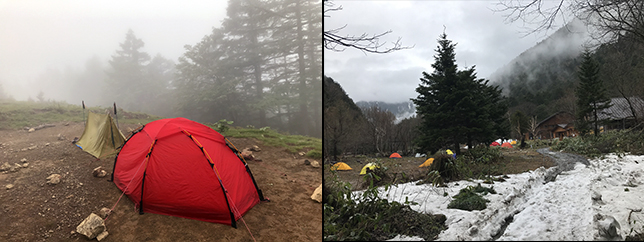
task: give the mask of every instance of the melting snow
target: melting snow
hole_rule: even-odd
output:
[[[481,180],[449,182],[445,188],[434,187],[429,184],[417,185],[413,182],[393,186],[387,191],[380,187],[380,196],[389,200],[403,203],[407,200],[419,203],[410,207],[416,211],[435,214],[443,214],[447,216],[446,224],[448,228],[440,233],[437,240],[592,240],[603,239],[600,227],[606,216],[613,216],[620,225],[616,232],[623,240],[634,229],[634,233],[643,229],[644,218],[644,156],[628,155],[621,157],[612,154],[600,159],[592,159],[589,166],[577,163],[573,170],[563,172],[552,182],[544,182],[545,174],[549,171],[542,167],[533,171],[511,175],[505,181],[492,184],[483,184]],[[498,194],[488,194],[483,197],[490,200],[486,209],[479,211],[467,211],[456,209],[447,209],[448,204],[459,191],[467,186],[475,186],[479,183],[486,187],[493,187]],[[418,237],[397,236],[394,240],[420,240]],[[449,196],[443,196],[446,191]],[[501,228],[505,223],[506,229]]]

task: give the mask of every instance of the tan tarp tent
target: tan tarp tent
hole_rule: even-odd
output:
[[[375,168],[379,168],[379,166],[375,163],[369,163],[365,165],[362,169],[359,175],[365,175],[367,170],[367,169],[374,170]]]
[[[435,158],[430,158],[428,159],[423,163],[420,165],[418,166],[421,167],[428,167],[433,163],[434,159]]]
[[[352,168],[350,166],[343,162],[339,162],[335,164],[329,169],[334,170],[352,170]]]
[[[89,111],[84,131],[80,139],[75,143],[85,151],[97,158],[101,158],[103,156],[113,152],[125,142],[125,137],[120,131],[112,118],[110,114],[96,114]]]

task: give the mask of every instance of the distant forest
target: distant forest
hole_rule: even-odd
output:
[[[579,33],[572,32],[563,27],[547,39],[521,54],[506,66],[492,75],[491,81],[503,87],[505,95],[508,99],[511,114],[520,111],[528,117],[536,117],[538,122],[559,111],[576,112],[575,101],[575,90],[579,83],[577,72],[582,60],[581,53],[585,48],[580,42],[570,40],[579,38]],[[593,58],[599,62],[599,77],[607,89],[609,97],[621,97],[625,98],[636,97],[644,98],[644,44],[628,35],[613,42],[587,48],[593,52]],[[579,44],[577,46],[561,45],[566,42]]]
[[[35,83],[43,84],[34,88],[42,91],[31,101],[69,101],[80,105],[82,100],[89,106],[110,106],[115,102],[121,108],[167,117],[181,116],[201,122],[213,123],[223,119],[234,121],[233,126],[269,127],[292,134],[322,137],[322,44],[320,40],[322,29],[322,3],[315,0],[229,0],[226,17],[220,27],[212,29],[200,42],[185,46],[185,53],[175,62],[159,54],[152,56],[144,51],[145,41],[136,37],[134,30],[128,30],[123,41],[106,64],[96,56],[89,59],[81,70],[48,70],[39,75]],[[0,99],[12,99],[0,86]]]
[[[571,28],[562,28],[546,39],[517,57],[490,77],[492,84],[501,86],[509,108],[505,116],[511,124],[510,138],[521,138],[514,125],[519,117],[534,119],[538,122],[560,111],[576,112],[576,103],[575,90],[579,83],[577,72],[582,60],[582,52],[585,48],[582,44],[580,33],[568,31]],[[419,151],[414,141],[418,135],[419,118],[415,117],[405,119],[395,125],[395,114],[377,106],[369,108],[359,108],[336,81],[329,77],[324,77],[324,147],[325,156],[337,160],[337,155],[348,154],[378,154],[383,155],[398,151],[403,155],[412,155]],[[599,63],[599,77],[604,83],[610,97],[644,97],[644,43],[627,35],[612,43],[608,43],[590,48],[592,55]]]

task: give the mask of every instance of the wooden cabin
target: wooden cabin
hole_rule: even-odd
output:
[[[637,97],[630,97],[628,100],[624,98],[611,98],[611,104],[612,106],[599,112],[598,118],[602,121],[602,123],[605,128],[604,130],[617,130],[630,128],[638,124],[636,121],[641,121],[644,116],[644,101]],[[636,115],[632,115],[634,111]]]
[[[573,137],[578,135],[578,131],[574,129],[575,116],[571,113],[563,111],[560,111],[541,121],[537,125],[535,136],[533,139],[550,139],[557,138],[561,140],[565,137]]]

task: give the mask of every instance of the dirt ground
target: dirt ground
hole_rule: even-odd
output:
[[[88,241],[85,236],[71,232],[91,213],[97,213],[103,207],[111,208],[117,203],[113,213],[105,221],[109,234],[103,241],[253,241],[253,237],[258,241],[322,241],[322,205],[309,198],[322,181],[322,168],[315,168],[304,164],[304,157],[288,153],[282,148],[264,146],[261,141],[253,139],[228,138],[239,149],[258,145],[262,151],[253,153],[263,161],[248,161],[249,165],[259,187],[271,202],[262,202],[251,209],[239,220],[237,229],[230,226],[150,213],[139,215],[131,201],[125,196],[118,200],[122,193],[109,179],[113,168],[114,157],[97,160],[92,156],[76,147],[71,141],[74,137],[80,137],[84,128],[83,123],[57,123],[55,127],[41,129],[30,133],[25,130],[0,130],[0,164],[7,162],[13,166],[24,158],[29,165],[14,172],[0,173],[0,241]],[[103,166],[109,175],[103,178],[92,177],[92,169]],[[46,177],[55,173],[62,175],[62,181],[56,185],[47,184]],[[124,133],[137,127],[137,125],[121,125]],[[7,184],[12,184],[14,188],[6,189]],[[60,141],[59,134],[65,138]]]
[[[399,159],[381,158],[372,158],[344,157],[341,161],[346,163],[353,169],[346,171],[336,171],[340,181],[349,182],[352,186],[352,190],[360,190],[364,188],[360,186],[364,183],[364,176],[359,175],[360,171],[367,163],[379,160],[390,169],[386,172],[392,176],[397,175],[398,178],[402,178],[402,172],[412,181],[418,180],[425,176],[429,170],[428,167],[418,167],[428,158],[424,157],[403,157]],[[502,150],[503,160],[496,164],[503,164],[504,174],[516,174],[536,169],[542,166],[548,168],[557,165],[552,159],[539,153],[532,149],[528,149],[522,150],[513,148]],[[331,181],[330,172],[325,172],[325,176],[326,181]]]

